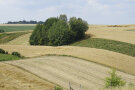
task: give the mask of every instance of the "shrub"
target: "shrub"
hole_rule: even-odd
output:
[[[2,29],[0,29],[0,33],[6,32]]]
[[[116,87],[123,86],[127,83],[125,81],[121,80],[121,77],[116,74],[116,70],[114,70],[111,72],[110,73],[111,76],[106,78],[105,83],[106,81],[106,85],[107,89],[109,87]]]
[[[57,86],[56,88],[55,86],[55,90],[63,90],[63,88]]]
[[[2,54],[6,54],[8,52],[4,51],[6,50],[0,49],[0,53]]]
[[[21,54],[18,52],[12,52],[12,55],[19,57],[21,57]]]

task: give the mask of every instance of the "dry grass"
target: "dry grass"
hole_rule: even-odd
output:
[[[135,36],[135,32],[131,31],[126,31],[129,30],[135,30],[135,25],[120,25],[114,26],[100,25],[96,26],[98,25],[93,25],[89,26],[89,31],[88,29],[87,34],[93,34],[94,36],[94,38],[101,38],[114,40],[130,43],[135,44],[135,38],[134,40]]]
[[[116,68],[122,71],[135,75],[135,70],[132,68],[135,68],[135,58],[130,56],[118,53],[105,50],[93,48],[80,47],[68,46],[55,47],[43,46],[35,46],[19,45],[0,45],[0,48],[2,48],[9,52],[16,51],[20,52],[21,54],[22,55],[26,57],[35,57],[49,54],[53,54],[68,55],[75,56],[81,58],[86,59],[90,61],[102,64],[107,66]]]
[[[0,90],[53,90],[54,88],[54,84],[52,84],[38,77],[23,70],[22,70],[10,65],[2,63],[0,63]]]
[[[56,83],[63,87],[63,88],[68,89],[69,89],[69,87],[68,83],[70,82],[72,87],[75,89],[73,90],[80,90],[80,85],[82,86],[82,90],[99,90],[99,88],[104,88],[105,84],[104,79],[109,76],[109,74],[108,72],[112,70],[108,68],[97,64],[80,59],[76,58],[61,56],[44,56],[44,57],[28,59],[27,60],[23,60],[10,62],[5,62],[11,64],[12,64],[25,69],[45,79],[54,83]],[[120,72],[117,72],[117,74],[121,76],[127,83],[131,83],[135,84],[135,76],[134,76]]]
[[[29,40],[31,33],[27,34],[26,34],[19,37],[5,44],[10,45],[29,45]]]

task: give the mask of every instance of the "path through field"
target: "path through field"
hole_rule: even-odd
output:
[[[65,88],[65,89],[69,89],[69,82],[70,82],[72,87],[76,90],[80,90],[80,85],[82,86],[82,90],[97,90],[104,87],[104,78],[108,76],[108,72],[112,70],[108,68],[97,64],[80,59],[75,58],[71,57],[59,56],[45,56],[43,57],[30,59],[26,60],[16,61],[12,61],[6,62],[6,63],[18,66],[19,67],[23,68],[45,79],[54,83],[56,83]],[[135,84],[135,76],[130,75],[120,72],[117,73],[122,76],[123,79],[130,83],[131,83]]]

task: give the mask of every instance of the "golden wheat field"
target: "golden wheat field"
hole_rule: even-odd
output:
[[[87,32],[88,34],[92,34],[94,38],[101,38],[114,40],[119,41],[130,43],[135,44],[135,38],[134,40],[135,36],[135,25],[98,25],[100,26],[95,25],[91,25],[90,24],[89,29]]]
[[[118,70],[123,71],[119,74],[123,77],[127,77],[125,78],[128,83],[135,83],[135,78],[131,75],[135,75],[135,69],[134,71],[135,65],[135,58],[131,56],[110,51],[101,49],[83,47],[71,46],[61,46],[57,47],[45,46],[30,46],[28,42],[30,37],[31,33],[24,35],[17,38],[3,45],[0,45],[0,48],[2,48],[11,53],[11,52],[15,51],[20,52],[23,56],[31,58],[31,59],[10,62],[6,62],[6,64],[1,63],[6,66],[9,67],[13,67],[12,64],[13,65],[21,68],[16,68],[17,69],[23,68],[22,72],[27,72],[24,70],[27,70],[32,73],[44,79],[50,82],[44,81],[49,84],[47,85],[51,85],[47,88],[51,88],[55,86],[52,84],[48,83],[51,82],[61,85],[62,86],[66,89],[68,88],[68,83],[70,79],[73,84],[73,86],[77,88],[77,90],[79,85],[82,84],[84,90],[89,90],[90,86],[93,90],[97,90],[100,88],[102,89],[104,85],[103,83],[103,79],[107,76],[108,76],[108,71],[110,71],[110,67],[116,68]],[[85,33],[93,35],[92,36],[92,38],[103,38],[108,39],[125,42],[133,44],[135,44],[135,25],[89,25],[89,30]],[[77,57],[82,59],[80,59],[65,57],[52,56],[50,57],[44,55],[49,55],[47,54],[58,55],[67,55]],[[126,90],[125,88],[129,88],[127,90],[134,90],[134,86],[130,88],[126,87],[121,89],[120,90]],[[101,75],[102,78],[100,80],[100,76],[97,76],[97,79],[96,79],[91,75]],[[43,90],[39,83],[37,90]],[[84,70],[88,70],[88,71],[87,75],[81,71],[86,71]],[[37,58],[35,57],[45,56],[41,58]],[[96,84],[94,84],[94,81],[98,80]],[[69,71],[71,66],[73,70]],[[12,80],[16,83],[15,79],[12,79]],[[93,81],[86,80],[88,79],[94,80]],[[17,72],[14,69],[13,72]],[[101,71],[103,73],[101,73],[97,71]],[[77,76],[76,73],[80,73]],[[16,76],[14,78],[19,79]],[[33,85],[32,88],[36,88]],[[91,69],[93,66],[94,70]],[[38,80],[37,77],[35,81]],[[28,88],[27,86],[23,88]],[[4,73],[8,73],[6,72],[1,72]],[[98,83],[97,87],[95,86]],[[53,63],[51,62],[55,62],[55,64]],[[86,78],[88,75],[88,78],[87,79]],[[32,84],[34,85],[34,81]],[[120,88],[116,89],[117,90],[119,90],[119,89]],[[7,89],[3,89],[1,90],[5,90]],[[11,90],[15,90],[17,89],[13,89]],[[9,87],[13,87],[13,84],[12,86]],[[79,68],[80,65],[80,70]],[[23,82],[22,85],[23,87]],[[32,89],[35,90],[37,89]]]
[[[104,82],[105,78],[109,76],[109,73],[107,72],[111,71],[111,69],[91,62],[76,58],[71,57],[59,56],[45,56],[38,58],[34,58],[30,59],[17,61],[7,62],[9,64],[17,66],[29,71],[47,80],[58,84],[64,88],[68,90],[69,88],[68,82],[69,83],[70,81],[72,88],[73,86],[74,90],[79,90],[81,85],[82,90],[98,90],[105,87],[105,83]],[[134,76],[120,72],[117,72],[117,74],[121,76],[127,83],[127,85],[131,83],[134,84],[135,84],[135,76]]]

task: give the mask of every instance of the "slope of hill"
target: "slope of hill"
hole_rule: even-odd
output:
[[[105,65],[111,67],[115,68],[128,73],[133,74],[135,75],[135,70],[132,68],[135,68],[135,58],[130,56],[114,52],[106,50],[93,48],[82,47],[68,46],[53,47],[47,46],[34,46],[18,45],[0,45],[0,48],[2,48],[7,51],[11,52],[13,51],[17,51],[21,53],[21,55],[25,56],[26,57],[34,57],[50,54],[67,55],[69,55],[81,58],[97,63]]]
[[[109,25],[111,26],[107,25],[102,25],[96,26],[98,25],[91,25],[93,26],[89,26],[89,31],[88,29],[87,34],[91,34],[94,35],[94,38],[101,38],[114,40],[119,41],[130,43],[135,44],[135,38],[134,40],[135,36],[135,32],[131,30],[135,30],[135,25]]]
[[[54,83],[56,83],[65,88],[65,89],[69,89],[69,82],[70,82],[72,87],[76,90],[80,90],[80,86],[81,84],[82,90],[99,90],[99,88],[104,88],[104,83],[105,85],[104,79],[109,76],[108,72],[112,70],[108,68],[97,64],[80,59],[70,57],[60,56],[44,56],[44,57],[28,59],[28,60],[15,61],[11,62],[6,62],[6,63],[20,67],[33,73],[45,79]],[[130,83],[135,84],[135,76],[134,76],[120,72],[116,72],[127,82],[127,86]]]
[[[48,82],[36,76],[21,69],[18,69],[18,68],[11,65],[6,64],[2,63],[0,63],[0,90],[53,90],[55,86],[55,85]]]

